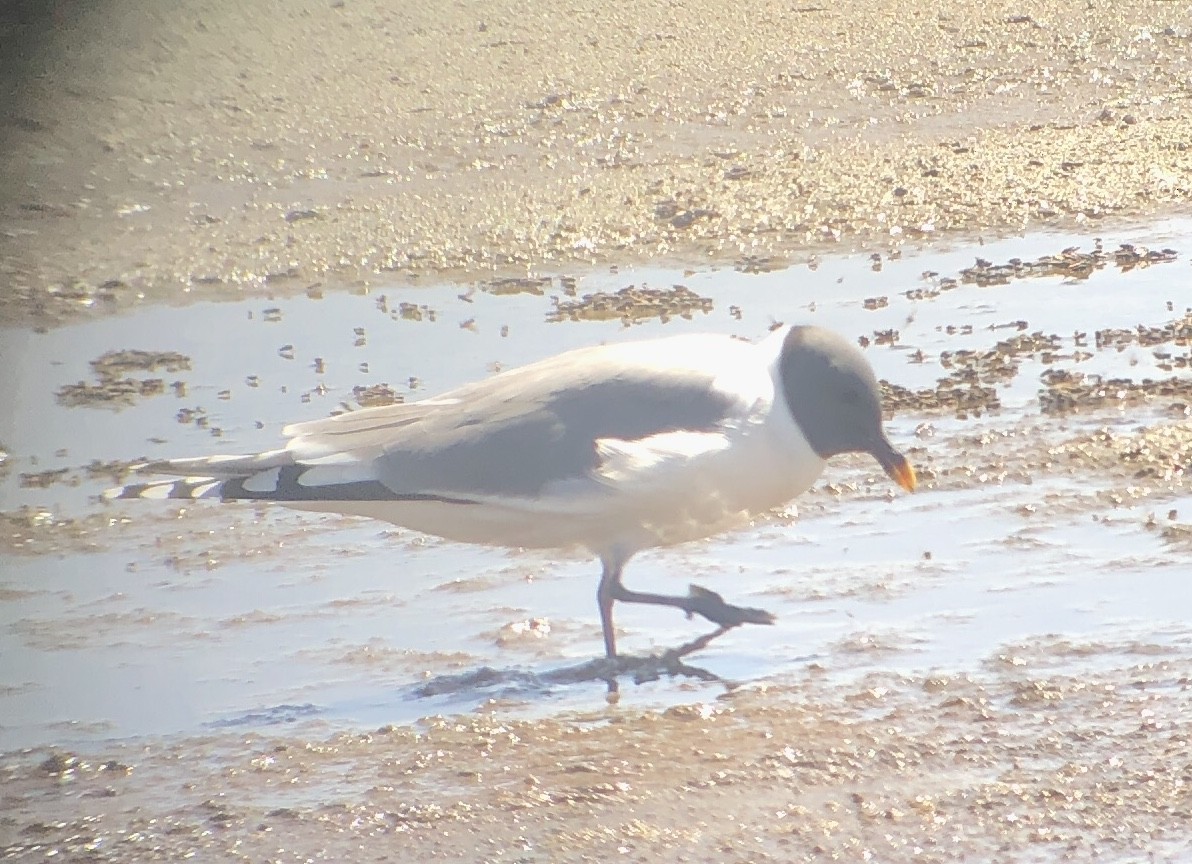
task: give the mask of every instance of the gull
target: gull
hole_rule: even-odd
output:
[[[871,366],[857,347],[838,334],[817,326],[779,327],[757,344],[725,335],[692,334],[575,349],[420,401],[370,408],[284,427],[285,447],[251,455],[215,455],[150,462],[142,469],[185,478],[127,485],[104,493],[107,499],[154,498],[270,501],[294,508],[369,517],[454,541],[518,548],[583,548],[603,564],[597,594],[606,657],[617,659],[614,601],[671,606],[719,625],[698,647],[741,623],[773,624],[770,612],[727,604],[719,594],[693,585],[685,597],[639,592],[622,584],[623,567],[638,551],[696,540],[732,529],[784,505],[816,483],[831,456],[852,452],[869,453],[900,488],[913,492],[917,476],[906,458],[893,447],[883,430],[880,390]]]

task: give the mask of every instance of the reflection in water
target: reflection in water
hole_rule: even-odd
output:
[[[464,697],[470,701],[480,698],[523,699],[534,696],[549,696],[555,688],[604,681],[610,701],[619,695],[621,678],[627,678],[637,685],[663,680],[687,678],[702,682],[719,684],[727,693],[739,686],[741,682],[732,681],[706,668],[689,664],[683,658],[704,648],[731,628],[721,627],[711,632],[664,652],[640,656],[620,655],[614,658],[598,658],[577,664],[535,672],[519,669],[499,669],[489,666],[457,674],[436,676],[408,691],[411,698],[422,699],[441,696]]]

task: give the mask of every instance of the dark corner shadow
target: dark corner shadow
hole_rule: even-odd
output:
[[[71,61],[69,43],[61,38],[66,32],[79,31],[96,40],[103,38],[102,26],[105,14],[113,0],[0,0],[0,181],[0,204],[7,203],[7,198],[27,193],[24,182],[12,183],[8,175],[17,168],[10,164],[14,141],[19,137],[36,142],[55,125],[54,119],[45,115],[43,100],[46,89],[58,87],[56,75],[61,66]]]
[[[57,53],[62,50],[56,39],[63,30],[80,25],[93,26],[99,19],[95,13],[101,13],[109,5],[108,0],[91,0],[81,3],[64,0],[4,0],[0,5],[0,82],[3,86],[3,93],[10,99],[21,95],[25,84],[32,80],[42,79],[53,71],[55,64],[64,60]],[[9,117],[14,106],[10,102],[2,106]]]
[[[675,648],[661,653],[639,656],[620,656],[613,658],[598,658],[576,664],[539,672],[516,668],[500,669],[488,666],[457,674],[437,676],[407,690],[407,698],[420,699],[446,695],[476,695],[476,691],[488,690],[509,695],[524,695],[528,691],[549,691],[552,687],[604,682],[610,698],[618,693],[623,678],[639,685],[667,678],[691,678],[706,682],[720,684],[727,693],[740,686],[741,682],[727,679],[708,669],[685,662],[685,657],[705,647],[728,628],[723,627]]]

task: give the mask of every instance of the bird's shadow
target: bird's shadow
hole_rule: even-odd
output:
[[[668,651],[646,655],[621,655],[611,658],[597,658],[584,662],[538,672],[517,668],[500,669],[488,666],[456,674],[435,676],[407,690],[407,698],[420,699],[444,696],[476,695],[478,690],[504,696],[525,695],[526,691],[547,691],[554,687],[603,682],[610,698],[618,694],[623,679],[639,685],[667,678],[688,678],[721,685],[727,693],[742,683],[728,679],[706,668],[688,663],[684,658],[705,646],[729,628],[721,628],[711,633]]]
[[[718,686],[724,695],[747,683],[732,680],[703,667],[686,662],[687,656],[703,648],[731,627],[721,627],[716,631],[664,652],[638,656],[622,655],[612,658],[599,658],[542,671],[533,671],[518,667],[502,668],[484,666],[460,673],[436,676],[399,690],[399,698],[409,702],[444,699],[457,705],[487,698],[523,700],[533,696],[550,697],[560,688],[596,683],[604,684],[608,703],[616,703],[622,682],[640,685],[665,679],[693,679]],[[311,703],[272,706],[209,722],[205,725],[214,728],[288,725],[325,714],[328,709]],[[815,659],[812,655],[792,660],[809,661]],[[391,705],[384,709],[391,714]]]
[[[611,659],[601,658],[537,672],[521,668],[498,668],[486,666],[455,674],[436,676],[399,691],[400,697],[410,702],[440,698],[460,704],[487,698],[523,699],[530,696],[548,696],[558,688],[600,682],[605,685],[610,703],[615,700],[623,679],[641,685],[666,678],[692,678],[721,685],[726,693],[740,685],[709,670],[686,663],[672,651],[642,656],[621,656]],[[290,726],[315,718],[341,714],[345,706],[331,707],[311,703],[293,704],[288,703],[256,709],[209,721],[203,726],[213,729],[228,729]]]

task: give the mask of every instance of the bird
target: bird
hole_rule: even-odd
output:
[[[772,624],[777,619],[766,610],[731,605],[715,592],[692,584],[686,596],[633,591],[623,584],[624,565],[639,551],[692,541],[728,531],[791,501],[818,481],[830,457],[853,452],[870,454],[895,484],[910,493],[916,489],[916,472],[884,432],[880,385],[858,346],[830,329],[802,324],[777,327],[757,343],[721,334],[686,334],[576,348],[419,401],[367,408],[285,426],[283,447],[249,455],[215,455],[155,461],[138,466],[141,471],[182,477],[124,485],[103,494],[108,500],[144,498],[274,502],[293,508],[369,517],[453,541],[516,548],[587,549],[603,567],[596,592],[606,659],[617,661],[614,602],[672,606],[718,626],[700,645],[741,624]]]

